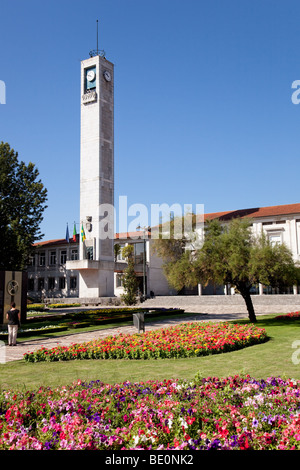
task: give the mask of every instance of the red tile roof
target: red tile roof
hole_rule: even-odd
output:
[[[47,247],[54,246],[68,245],[68,243],[66,239],[53,239],[55,240],[40,241],[33,244],[34,247],[39,247],[43,246]],[[77,235],[77,239],[75,243],[71,237],[69,240],[70,244],[75,244],[79,242],[79,239]]]
[[[261,218],[279,216],[283,216],[295,214],[300,214],[300,203],[295,203],[297,204],[281,205],[265,207],[260,207],[230,211],[212,213],[204,214],[204,220],[210,220],[218,218],[224,221],[239,217],[240,218],[246,217],[251,218]]]
[[[116,239],[126,239],[130,238],[135,239],[143,239],[143,235],[144,235],[142,231],[138,231],[134,232],[130,232],[116,233],[115,236]],[[151,234],[151,232],[145,232],[146,238],[147,239]]]

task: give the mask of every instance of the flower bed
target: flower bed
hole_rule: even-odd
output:
[[[291,312],[287,314],[283,314],[275,317],[275,319],[285,320],[294,319],[300,319],[300,312],[298,311],[296,312]]]
[[[256,380],[248,376],[236,376],[222,379],[214,377],[187,382],[175,380],[155,381],[109,385],[99,381],[88,383],[79,381],[70,386],[53,389],[43,387],[36,391],[13,392],[9,390],[0,392],[0,449],[73,450],[85,449],[116,450],[134,449],[143,450],[149,449],[158,450],[172,449],[181,450],[241,450],[300,449],[300,418],[299,414],[300,398],[300,381],[270,377],[264,380]]]
[[[37,334],[38,335],[46,333],[50,333],[66,331],[68,328],[64,326],[50,325],[49,326],[45,326],[41,328],[25,328],[27,329],[19,328],[18,331],[18,335],[19,337],[32,336]],[[8,330],[2,330],[4,331],[0,331],[0,338],[7,337],[8,337]]]
[[[51,349],[42,348],[36,351],[24,354],[24,359],[29,362],[50,361],[82,359],[149,359],[190,357],[214,354],[235,350],[266,341],[267,335],[265,330],[251,325],[235,325],[228,323],[204,323],[182,323],[177,326],[150,331],[143,334],[123,335],[110,336],[106,338],[85,343],[68,346],[61,346]]]

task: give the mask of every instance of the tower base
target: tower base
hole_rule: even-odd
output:
[[[114,296],[114,262],[107,261],[85,260],[67,261],[67,269],[77,270],[79,273],[79,298],[89,298],[110,297]]]

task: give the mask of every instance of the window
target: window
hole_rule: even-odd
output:
[[[48,289],[51,290],[55,289],[55,278],[51,277],[49,277],[48,280]]]
[[[91,246],[87,246],[86,249],[86,259],[91,260],[93,260],[93,247]]]
[[[41,252],[39,255],[39,266],[45,266],[46,262],[45,264],[46,259],[45,252]]]
[[[134,250],[135,260],[135,264],[142,264],[144,260],[144,243],[138,243],[134,244]]]
[[[61,251],[60,256],[60,264],[65,264],[67,260],[67,252],[68,251],[65,250]]]
[[[39,291],[44,289],[44,278],[39,278],[38,281],[38,289]]]
[[[72,289],[76,289],[77,287],[77,278],[75,277],[70,277],[70,288]]]
[[[55,265],[56,263],[56,251],[51,251],[50,254],[50,265]]]
[[[272,245],[275,245],[276,243],[281,244],[282,242],[282,238],[280,233],[274,233],[272,234],[268,234],[269,241],[270,241]]]
[[[120,248],[120,251],[117,256],[117,261],[125,261],[125,258],[123,256],[122,251],[125,246],[125,244],[118,244]]]
[[[30,278],[29,280],[28,278],[28,291],[34,291],[34,279]]]
[[[28,261],[28,266],[35,266],[35,255],[30,255]]]
[[[123,287],[123,274],[117,274],[116,277],[116,285],[117,289],[119,287]]]
[[[65,289],[66,285],[66,278],[64,277],[60,277],[59,280],[59,289]]]
[[[72,249],[71,254],[71,260],[78,260],[78,249]]]

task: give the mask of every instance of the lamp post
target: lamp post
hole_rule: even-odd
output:
[[[144,246],[143,255],[143,300],[146,300],[147,293],[146,286],[146,239],[145,237],[146,231],[149,231],[149,227],[141,227],[140,224],[137,228],[137,230],[143,230],[143,242]]]

